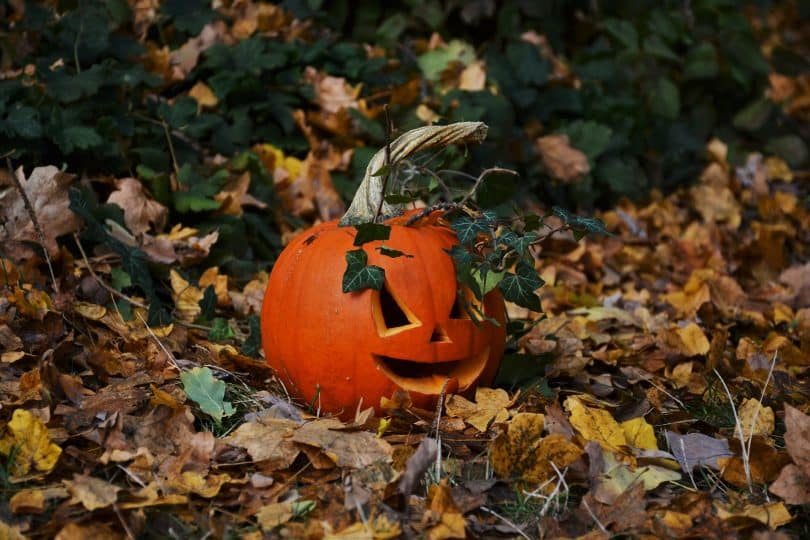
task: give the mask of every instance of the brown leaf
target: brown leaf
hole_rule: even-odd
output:
[[[30,202],[44,236],[45,248],[53,259],[59,255],[58,237],[78,230],[79,220],[69,209],[68,189],[73,181],[74,175],[62,172],[55,166],[36,167],[26,180],[21,166],[15,173]],[[6,256],[17,261],[33,256],[34,252],[22,242],[41,242],[20,193],[13,187],[7,187],[0,195],[0,247]]]
[[[81,503],[87,510],[91,511],[109,506],[116,502],[118,493],[121,489],[120,487],[113,485],[101,479],[87,475],[79,474],[73,474],[73,480],[62,480],[71,496],[71,503]]]
[[[806,476],[810,476],[810,416],[789,405],[785,404],[785,420],[786,432],[784,436],[787,450],[796,465],[804,472]]]
[[[359,468],[367,467],[377,461],[390,462],[393,450],[389,444],[368,432],[349,432],[335,430],[343,426],[340,421],[333,419],[320,419],[302,425],[290,438],[297,443],[317,448],[338,467]]]
[[[538,138],[535,144],[545,167],[551,176],[566,183],[571,183],[577,181],[590,171],[590,166],[586,155],[581,151],[570,146],[568,134],[553,134]]]
[[[272,470],[284,469],[290,466],[298,455],[300,451],[289,438],[292,432],[299,427],[299,423],[290,420],[270,418],[265,418],[258,422],[248,422],[241,425],[230,434],[222,439],[223,443],[238,447],[245,448],[252,459],[256,462],[268,462],[267,466]]]
[[[124,221],[128,229],[136,236],[146,233],[152,226],[156,230],[161,230],[165,225],[169,209],[146,195],[141,182],[133,178],[116,179],[116,191],[112,192],[106,202],[116,204],[124,211]]]

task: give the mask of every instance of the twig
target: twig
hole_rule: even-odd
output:
[[[164,345],[153,331],[146,321],[139,312],[135,312],[138,317],[144,325],[148,332],[167,356],[171,363],[174,368],[181,372],[183,371],[178,364],[174,356]]]
[[[383,204],[391,173],[390,166],[391,162],[390,149],[392,130],[392,126],[389,109],[385,104],[384,109],[386,125],[385,136],[386,141],[385,150],[385,159],[384,163],[385,171],[382,182],[382,188],[381,197],[373,218],[371,223],[376,223],[378,220],[381,213]]]
[[[518,176],[517,172],[510,169],[506,169],[497,167],[486,169],[479,175],[471,189],[459,203],[462,206],[476,193],[484,179],[491,174],[496,173],[503,173]]]
[[[406,226],[410,226],[434,212],[438,210],[443,210],[448,211],[463,208],[457,203],[438,203],[424,208],[419,212],[410,217],[406,222]]]
[[[759,406],[752,417],[749,429],[749,435],[746,453],[750,457],[751,448],[754,434],[754,428],[759,415],[768,385],[771,379],[777,358],[778,352],[778,348],[774,353],[773,357],[766,380],[764,384],[759,402]],[[765,496],[768,501],[769,499],[766,490]]]
[[[135,306],[144,309],[148,309],[148,306],[138,301],[115,289],[102,280],[95,272],[92,267],[84,250],[77,233],[72,234],[77,246],[82,256],[83,260],[91,275],[96,281],[100,285],[112,295],[126,301]]]
[[[164,131],[167,140],[171,158],[175,174],[178,174],[180,169],[177,162],[174,148],[169,127],[165,120],[161,119],[160,121]]]
[[[60,291],[58,283],[56,279],[54,271],[47,247],[45,237],[32,205],[19,179],[16,175],[13,169],[12,163],[10,158],[6,157],[6,162],[10,176],[23,201],[27,212],[33,224],[46,260],[53,286],[56,293]]]
[[[735,421],[736,432],[740,443],[744,470],[748,486],[750,491],[753,492],[753,484],[750,467],[750,460],[740,419],[738,415],[736,407],[734,404],[733,398],[728,387],[717,369],[712,370],[720,381],[724,388],[730,403]]]
[[[126,522],[117,504],[113,503],[112,507],[113,507],[114,511],[120,522],[125,532],[128,539],[131,540],[135,540],[135,536],[129,526]]]

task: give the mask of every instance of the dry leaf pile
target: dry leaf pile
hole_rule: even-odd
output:
[[[543,317],[512,309],[512,316],[537,320],[517,344],[521,369],[541,369],[544,383],[520,391],[480,388],[471,396],[448,395],[441,413],[414,409],[403,394],[384,401],[381,417],[365,409],[350,423],[310,415],[302,405],[290,403],[263,362],[240,354],[234,345],[245,335],[214,341],[194,324],[205,288],[212,286],[219,309],[236,320],[259,308],[265,275],[239,288],[212,266],[194,283],[171,271],[175,323],[162,327],[147,327],[142,307],[129,320],[104,301],[111,270],[107,254],[76,260],[63,248],[57,266],[60,292],[48,292],[49,277],[35,258],[16,263],[4,258],[0,322],[3,429],[0,437],[3,537],[50,536],[62,538],[158,536],[173,527],[187,536],[210,530],[215,536],[261,537],[384,538],[419,535],[439,539],[483,536],[606,537],[613,535],[726,538],[757,531],[804,530],[810,496],[808,389],[805,375],[810,363],[810,271],[805,179],[777,159],[751,155],[745,167],[732,169],[720,140],[708,145],[712,160],[695,186],[639,207],[627,203],[601,216],[616,236],[577,241],[559,234],[540,245]],[[166,215],[130,178],[117,181],[111,199],[126,190],[124,216],[144,235]],[[58,205],[61,195],[51,190],[43,199]],[[59,226],[52,235],[71,231]]]

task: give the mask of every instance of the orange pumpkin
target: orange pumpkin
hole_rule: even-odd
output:
[[[267,362],[277,371],[290,393],[328,412],[351,415],[362,397],[364,404],[378,407],[382,397],[390,397],[396,389],[405,389],[416,407],[433,407],[446,381],[449,392],[462,392],[479,383],[490,385],[498,369],[505,343],[505,308],[498,290],[486,294],[482,306],[471,293],[464,298],[498,323],[472,321],[457,297],[458,286],[453,260],[446,250],[459,243],[454,232],[434,214],[407,226],[413,211],[384,222],[391,227],[389,240],[368,242],[362,246],[370,264],[384,268],[385,280],[383,289],[346,293],[341,290],[347,252],[357,249],[353,244],[358,229],[334,221],[318,225],[300,234],[286,247],[274,265],[265,294],[261,317],[262,339]],[[463,137],[482,137],[483,124],[461,123],[449,126],[421,128],[418,134],[428,141],[424,147],[446,144],[440,137],[450,131],[453,143]],[[391,155],[398,159],[420,148],[407,133],[391,144]],[[381,245],[411,255],[393,258],[380,253]],[[374,181],[372,172],[379,163],[371,163],[365,179]],[[365,207],[366,221],[369,208],[376,208],[373,198]],[[353,207],[363,204],[356,196]]]
[[[403,225],[409,214],[386,222],[392,229],[385,246],[413,256],[392,258],[381,254],[377,249],[384,242],[376,241],[363,245],[369,264],[382,267],[386,273],[384,289],[343,294],[341,287],[346,252],[352,250],[356,229],[329,222],[302,233],[287,246],[275,264],[268,283],[262,311],[262,339],[267,361],[277,372],[291,393],[329,412],[352,413],[362,396],[364,404],[378,406],[382,396],[390,397],[397,387],[408,391],[416,407],[433,406],[447,378],[449,390],[464,391],[477,383],[490,384],[498,368],[505,343],[505,318],[502,298],[496,290],[485,296],[482,311],[501,325],[484,322],[475,325],[457,297],[457,282],[452,258],[444,251],[458,243],[453,231],[429,218],[414,226]],[[476,302],[471,294],[466,301]]]

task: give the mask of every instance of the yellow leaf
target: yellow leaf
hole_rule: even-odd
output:
[[[769,435],[773,432],[775,425],[775,418],[773,409],[768,406],[764,406],[756,399],[750,398],[743,401],[738,411],[739,420],[746,440],[753,434],[765,436]]]
[[[577,396],[571,396],[564,402],[565,408],[571,412],[570,422],[585,439],[597,442],[605,449],[616,451],[622,445],[626,443],[625,433],[619,425],[607,411],[600,409],[585,407]]]
[[[625,434],[626,442],[629,446],[642,449],[658,450],[657,443],[653,427],[642,417],[638,417],[621,423],[620,425]]]
[[[203,291],[192,285],[173,269],[170,272],[170,278],[173,294],[172,294],[180,319],[189,322],[194,321],[200,314],[202,310],[199,304],[203,297]]]
[[[676,331],[681,340],[682,344],[681,352],[686,356],[690,356],[703,355],[707,354],[710,348],[710,344],[704,333],[696,323],[690,323],[684,327],[676,329]]]
[[[429,530],[427,536],[428,540],[462,539],[466,538],[466,524],[463,515],[458,512],[445,512],[441,514],[441,521],[435,526]]]
[[[19,527],[15,525],[10,525],[0,520],[0,540],[26,540],[26,536],[22,534]]]
[[[211,89],[206,84],[199,80],[189,91],[188,95],[196,100],[201,108],[214,108],[218,103],[218,99]]]
[[[187,471],[178,476],[170,478],[165,484],[180,494],[195,494],[205,498],[212,498],[217,495],[224,484],[232,480],[228,474],[210,474],[204,478],[199,472]]]
[[[783,502],[773,502],[760,505],[752,504],[748,504],[739,509],[733,508],[731,504],[724,503],[720,501],[715,501],[715,506],[717,510],[717,515],[722,519],[726,520],[738,517],[746,517],[757,521],[768,526],[773,530],[790,522],[793,518],[785,506]]]
[[[0,441],[0,453],[10,457],[9,469],[13,477],[20,477],[28,474],[33,466],[38,471],[48,473],[54,468],[62,451],[60,447],[50,441],[47,428],[41,420],[25,409],[16,409],[7,427],[7,433]]]
[[[659,520],[670,529],[677,531],[680,530],[686,530],[691,529],[693,525],[692,518],[687,514],[669,510],[665,510],[658,517]]]
[[[9,501],[10,510],[14,513],[41,513],[45,507],[45,497],[42,490],[38,489],[25,489],[14,494]]]
[[[106,315],[107,309],[103,306],[87,302],[77,301],[73,303],[73,311],[85,318],[92,320],[100,320]]]
[[[213,286],[217,299],[217,304],[220,306],[227,306],[230,302],[230,298],[228,294],[228,276],[226,275],[219,274],[217,266],[207,268],[200,277],[198,282],[201,289],[205,289],[209,286]]]
[[[292,503],[287,502],[269,504],[261,507],[256,515],[260,527],[265,531],[269,531],[291,520],[293,516],[293,510]]]

